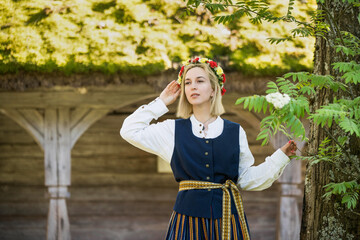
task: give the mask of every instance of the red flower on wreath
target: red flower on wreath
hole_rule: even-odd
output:
[[[226,81],[226,79],[225,74],[222,74],[223,82],[224,84]]]
[[[184,70],[185,66],[182,66],[180,71],[179,74],[181,76]]]
[[[209,61],[210,67],[213,68],[214,68],[218,66],[216,62],[212,61]]]

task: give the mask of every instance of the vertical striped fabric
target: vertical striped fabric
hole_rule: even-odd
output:
[[[166,240],[221,240],[222,235],[221,232],[221,218],[215,219],[193,217],[174,212],[172,214],[169,224]],[[231,214],[231,239],[228,240],[243,240],[241,226],[239,218],[237,214]]]

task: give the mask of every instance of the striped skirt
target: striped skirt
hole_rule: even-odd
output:
[[[169,224],[166,240],[221,240],[221,218],[215,219],[193,217],[181,214],[173,211]],[[228,240],[242,240],[243,238],[241,228],[240,220],[237,214],[231,214],[231,239]],[[247,226],[249,233],[250,234],[248,226]]]

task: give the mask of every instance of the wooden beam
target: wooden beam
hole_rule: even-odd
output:
[[[146,85],[142,84],[137,84],[133,85],[125,85],[115,88],[89,88],[85,91],[80,91],[75,88],[48,89],[44,90],[20,92],[0,92],[0,108],[34,108],[67,107],[72,107],[103,108],[110,108],[115,109],[127,105],[127,103],[132,102],[153,96],[159,96],[153,89]]]
[[[37,131],[43,134],[44,128],[44,116],[41,114],[35,109],[18,109],[19,112],[26,118],[28,122],[32,124]]]
[[[7,108],[5,109],[0,109],[1,112],[16,122],[22,127],[31,135],[41,148],[43,151],[44,149],[44,123],[42,119],[43,118],[37,110],[33,109],[13,109]]]
[[[110,110],[108,109],[91,109],[88,111],[86,111],[82,108],[78,109],[80,110],[75,109],[73,114],[70,116],[76,118],[75,120],[71,119],[71,123],[76,125],[71,125],[71,149],[75,144],[76,142],[85,131],[95,122],[107,114]],[[80,113],[77,112],[79,111]],[[80,115],[83,114],[82,116]]]
[[[70,126],[72,130],[76,124],[77,125],[82,119],[83,119],[85,115],[89,113],[92,109],[87,107],[76,107],[78,108],[73,109],[70,114]]]

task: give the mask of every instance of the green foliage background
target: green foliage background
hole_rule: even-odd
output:
[[[131,72],[143,75],[155,73],[177,66],[176,64],[192,56],[200,55],[228,62],[227,70],[237,70],[249,75],[279,75],[291,71],[309,71],[312,67],[314,38],[299,38],[276,45],[271,45],[266,39],[270,37],[281,37],[283,33],[294,27],[290,24],[280,23],[266,23],[259,25],[251,24],[246,17],[225,26],[214,22],[210,14],[200,9],[188,16],[184,15],[186,6],[183,0],[108,0],[104,1],[90,0],[58,1],[32,0],[0,0],[0,73],[13,73],[19,71],[49,72],[60,71],[66,74],[96,71],[107,73],[122,72]],[[316,5],[313,0],[303,5],[298,0],[295,16],[306,19],[309,12],[315,9]],[[287,11],[287,0],[275,1],[274,10],[281,15]]]

